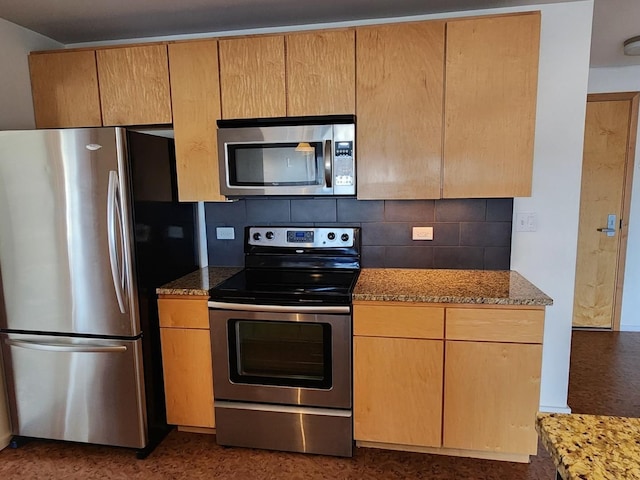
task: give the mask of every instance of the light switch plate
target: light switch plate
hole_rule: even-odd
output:
[[[412,227],[412,240],[433,240],[433,227]]]
[[[518,232],[535,232],[537,229],[537,218],[536,213],[528,212],[521,213],[516,213],[516,226],[515,230]]]
[[[216,227],[216,238],[220,240],[234,240],[235,238],[235,232],[234,227]]]

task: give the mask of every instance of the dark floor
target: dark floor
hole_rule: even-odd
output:
[[[232,479],[389,479],[463,479],[484,480],[555,479],[555,468],[548,454],[542,448],[529,464],[521,464],[369,449],[357,449],[352,459],[220,447],[216,445],[214,436],[173,431],[146,460],[137,460],[132,450],[48,441],[33,441],[18,449],[8,448],[0,452],[0,479]],[[640,333],[620,333],[575,331],[573,337],[569,390],[569,404],[575,413],[590,413],[631,416],[640,416],[638,393],[640,385],[640,369],[636,368],[640,359]]]

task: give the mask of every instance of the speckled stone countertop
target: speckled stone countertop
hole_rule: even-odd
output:
[[[209,290],[236,273],[242,269],[241,267],[205,267],[188,274],[164,285],[156,289],[156,294],[173,295],[187,295],[200,296],[209,295]]]
[[[539,414],[536,427],[540,435],[543,444],[553,459],[559,474],[564,480],[586,479],[605,480],[640,479],[640,418],[635,418],[574,414]]]
[[[545,306],[554,303],[551,299],[517,272],[509,271],[425,269],[377,269],[362,269],[362,270],[353,294],[353,301],[396,301],[415,302],[514,305],[530,305]]]

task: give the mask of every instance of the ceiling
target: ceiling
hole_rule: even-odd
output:
[[[83,0],[0,0],[0,17],[56,40],[66,45],[79,43],[238,30],[254,28],[288,26],[405,16],[434,13],[560,2],[573,0],[324,0],[113,0],[98,2]],[[640,0],[595,0],[591,60],[591,66],[615,66],[640,64],[640,57],[625,57],[622,52],[622,44],[625,39],[640,34]]]

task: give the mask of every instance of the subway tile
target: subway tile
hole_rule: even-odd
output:
[[[484,270],[510,270],[510,263],[511,247],[486,247],[484,250]]]
[[[406,223],[365,223],[362,227],[362,245],[369,245],[387,246],[392,245],[404,245],[408,246],[412,244],[411,235],[411,225]]]
[[[486,202],[487,207],[486,218],[487,221],[494,221],[511,222],[513,217],[513,198],[497,198],[495,199],[487,199]]]
[[[433,268],[434,262],[433,247],[427,246],[387,246],[385,254],[385,268]]]
[[[350,222],[384,222],[384,201],[372,200],[359,200],[348,198],[337,199],[337,218],[339,222],[349,223]]]
[[[384,217],[385,221],[398,222],[432,222],[434,219],[434,200],[388,200],[384,202]]]
[[[291,222],[310,222],[315,223],[336,222],[337,218],[336,207],[336,199],[293,199],[291,202]]]
[[[506,246],[510,246],[511,242],[511,230],[512,226],[510,222],[473,222],[469,223],[460,223],[460,246],[490,246],[495,247]]]
[[[434,268],[453,269],[482,269],[484,262],[484,249],[480,247],[433,247],[434,262]]]
[[[246,221],[246,205],[244,199],[232,202],[205,202],[205,219],[206,223],[229,224]]]
[[[361,266],[364,268],[381,268],[385,267],[385,246],[363,246],[361,250]]]
[[[247,222],[251,225],[273,225],[281,223],[286,223],[290,222],[291,216],[290,199],[284,199],[264,198],[266,199],[255,199],[245,200],[247,213]]]
[[[435,201],[435,218],[436,222],[441,222],[484,221],[486,214],[486,199],[445,199]]]

